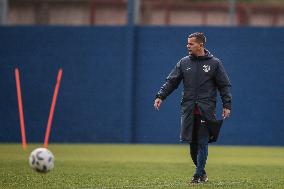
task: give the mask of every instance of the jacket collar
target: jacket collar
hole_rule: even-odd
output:
[[[204,49],[205,53],[205,55],[203,56],[199,56],[189,55],[189,58],[192,60],[196,59],[197,60],[203,60],[210,59],[214,56],[206,49]]]

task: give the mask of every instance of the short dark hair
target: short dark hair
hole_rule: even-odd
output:
[[[188,38],[190,38],[195,37],[198,42],[201,43],[205,44],[206,42],[206,37],[203,33],[199,32],[195,32],[195,33],[190,34]]]

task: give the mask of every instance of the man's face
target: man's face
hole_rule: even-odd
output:
[[[195,37],[190,37],[192,38],[188,38],[188,42],[187,47],[188,50],[190,55],[197,55],[198,53],[199,52],[200,52],[202,45],[202,43],[199,43],[197,42]]]

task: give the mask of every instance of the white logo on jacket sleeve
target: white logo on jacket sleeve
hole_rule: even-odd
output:
[[[190,70],[192,68],[189,67],[185,69],[187,70],[186,71]]]
[[[209,72],[210,70],[210,66],[208,65],[203,65],[203,71],[205,72]]]

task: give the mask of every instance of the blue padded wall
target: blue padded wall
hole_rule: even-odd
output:
[[[28,142],[43,142],[51,102],[56,81],[57,73],[59,68],[63,68],[63,74],[55,111],[50,140],[52,142],[92,142],[96,141],[103,142],[118,142],[123,141],[123,129],[121,126],[125,123],[124,112],[120,109],[125,105],[124,92],[124,63],[125,53],[123,45],[125,40],[124,32],[124,28],[115,27],[101,28],[26,27],[0,28],[1,44],[0,54],[1,60],[0,70],[1,84],[1,115],[0,140],[9,142],[20,141],[20,134],[16,91],[14,75],[14,68],[19,67],[20,71],[27,138]]]
[[[207,47],[212,54],[221,59],[232,83],[233,104],[232,115],[229,119],[225,121],[218,144],[282,145],[284,145],[284,141],[283,137],[284,131],[282,116],[283,112],[284,87],[283,83],[284,79],[284,50],[282,46],[284,43],[283,29],[275,28],[210,28],[198,27],[148,28],[147,27],[139,29],[137,61],[138,63],[137,69],[136,102],[136,142],[160,142],[177,141],[179,137],[180,117],[180,109],[179,105],[181,94],[181,87],[166,99],[158,113],[152,107],[152,103],[155,93],[163,83],[166,77],[177,62],[183,57],[187,55],[186,43],[188,34],[197,31],[203,31],[207,37]],[[221,117],[221,106],[220,102],[217,113],[219,118]]]
[[[20,142],[20,130],[14,71],[17,66],[20,70],[27,138],[28,142],[43,142],[50,106],[56,81],[57,72],[59,68],[63,68],[63,74],[55,111],[51,134],[50,142],[104,142],[163,143],[179,143],[180,113],[179,105],[181,94],[181,87],[172,93],[163,104],[160,111],[154,111],[153,106],[154,96],[175,64],[183,57],[187,55],[186,44],[188,34],[197,31],[203,31],[207,37],[207,47],[212,54],[221,59],[232,83],[233,103],[232,115],[224,124],[218,144],[259,145],[284,145],[283,135],[284,131],[282,116],[284,108],[284,88],[283,84],[284,78],[284,50],[282,46],[284,42],[284,28],[238,28],[216,27],[136,27],[133,49],[127,49],[128,36],[127,27],[0,27],[0,34],[0,131],[0,142]],[[129,91],[133,96],[133,105],[131,114],[132,126],[128,127],[129,115],[128,109],[129,101]],[[128,58],[130,51],[134,57],[133,68],[129,71]],[[134,77],[132,82],[127,81],[130,71]],[[130,92],[128,83],[133,83],[134,88]],[[222,114],[219,101],[218,118]]]

